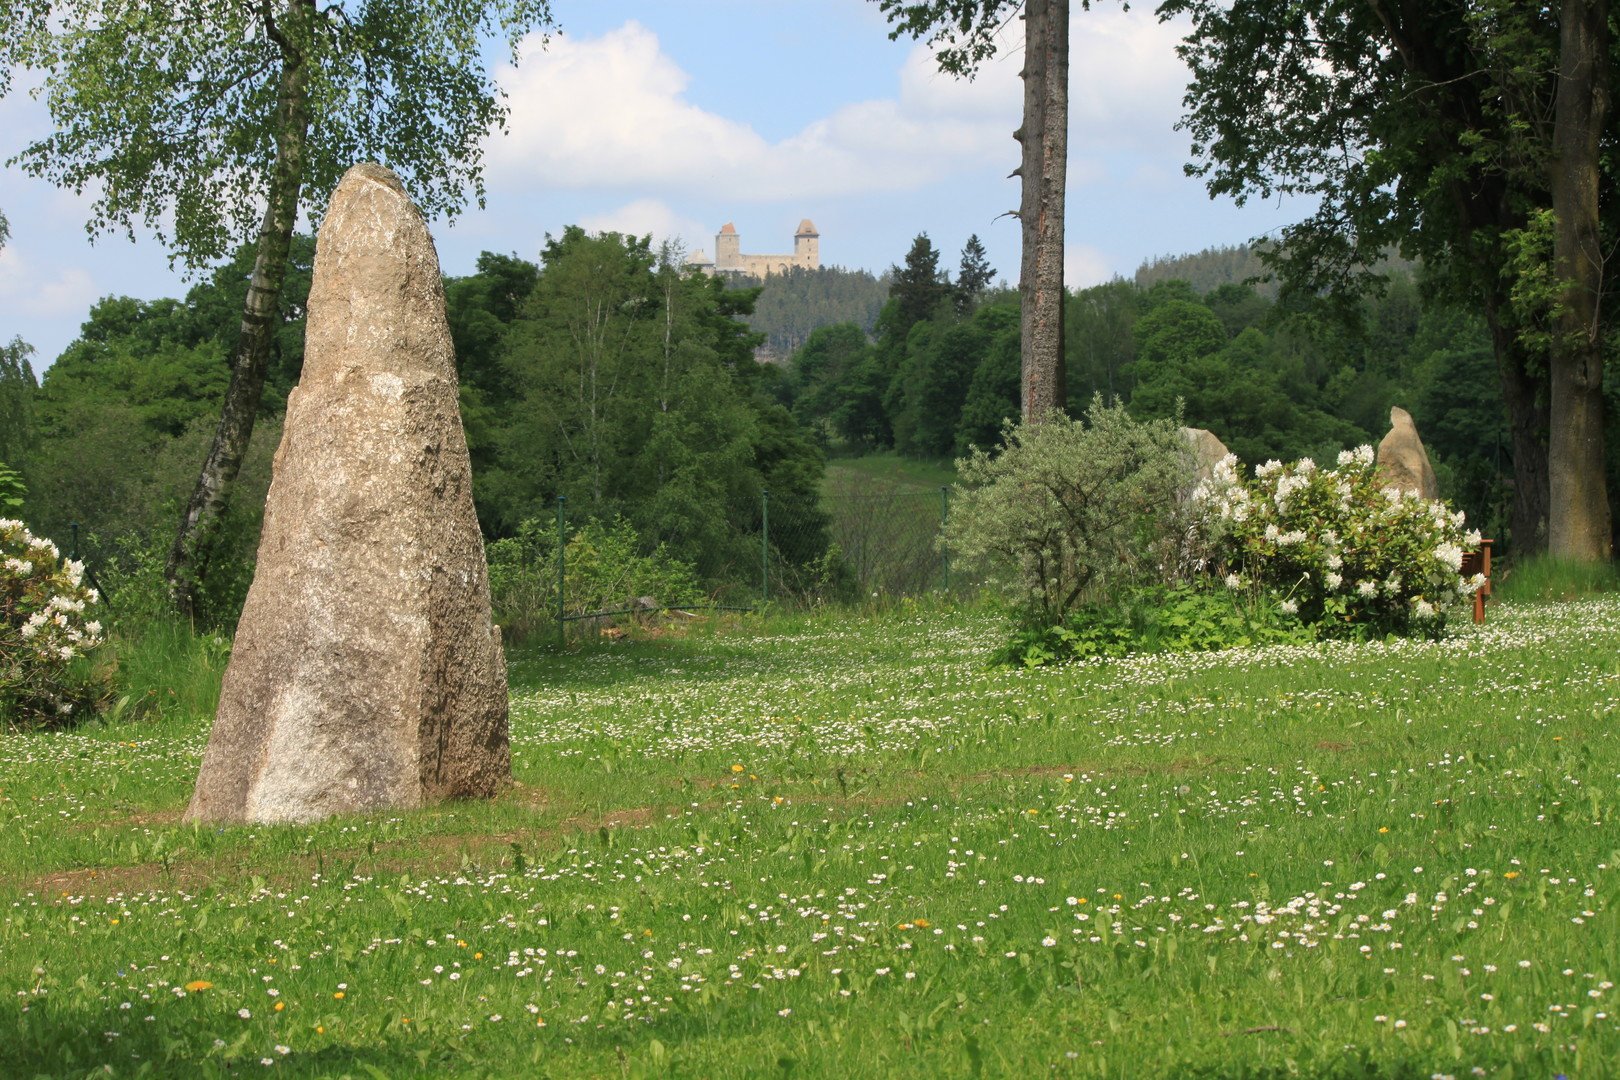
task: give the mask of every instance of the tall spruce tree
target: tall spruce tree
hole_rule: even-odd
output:
[[[989,263],[986,251],[976,234],[972,234],[965,243],[961,255],[954,291],[954,299],[958,315],[965,315],[971,312],[994,281],[996,271]]]

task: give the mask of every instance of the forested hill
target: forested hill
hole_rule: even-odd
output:
[[[1155,285],[1173,281],[1185,282],[1200,296],[1226,285],[1250,285],[1256,293],[1267,299],[1276,300],[1278,289],[1276,282],[1267,279],[1267,272],[1261,256],[1262,245],[1242,244],[1207,248],[1192,254],[1159,256],[1143,262],[1134,275],[1134,283],[1141,289],[1149,289]],[[1390,251],[1373,268],[1384,276],[1394,273],[1416,274],[1417,264]]]
[[[1163,282],[1182,281],[1192,286],[1195,292],[1203,294],[1227,284],[1240,285],[1251,279],[1264,277],[1265,268],[1256,249],[1249,245],[1211,247],[1192,254],[1159,256],[1143,262],[1134,274],[1134,283],[1143,290]],[[1272,282],[1256,285],[1256,290],[1268,298],[1275,298],[1276,288]]]
[[[752,315],[745,319],[752,330],[766,335],[766,358],[781,362],[802,345],[817,328],[852,322],[869,335],[874,331],[879,314],[889,295],[889,275],[878,277],[865,270],[849,270],[838,267],[825,267],[813,270],[796,267],[785,273],[764,278],[737,278],[727,283],[735,288],[758,287],[762,289]]]

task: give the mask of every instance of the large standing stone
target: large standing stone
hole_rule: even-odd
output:
[[[1379,444],[1376,453],[1376,468],[1384,486],[1415,493],[1426,499],[1437,499],[1439,495],[1437,481],[1429,459],[1410,414],[1400,407],[1391,407],[1391,429]]]
[[[338,813],[419,805],[442,798],[491,796],[510,775],[505,666],[490,607],[486,563],[471,495],[470,471],[438,260],[422,217],[391,171],[364,163],[348,171],[334,194],[318,236],[301,383],[290,395],[265,513],[256,571],[243,612],[188,820],[303,822]]]

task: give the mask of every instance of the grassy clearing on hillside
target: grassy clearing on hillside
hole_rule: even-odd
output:
[[[513,661],[513,750],[519,786],[500,800],[287,828],[199,829],[178,825],[206,736],[200,717],[0,742],[0,1075],[706,1076],[1059,1075],[1063,1076],[1602,1076],[1620,1056],[1613,1001],[1620,942],[1613,898],[1620,861],[1620,753],[1610,732],[1620,705],[1620,600],[1493,610],[1491,623],[1446,641],[1166,656],[1029,672],[983,668],[1000,628],[983,616],[911,608],[866,621],[776,622],[771,636],[696,637]]]
[[[852,490],[874,483],[907,487],[936,492],[940,487],[954,484],[958,478],[952,462],[934,462],[905,457],[891,451],[846,457],[834,457],[828,460],[824,488],[830,495]]]

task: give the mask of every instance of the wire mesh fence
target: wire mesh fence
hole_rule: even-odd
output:
[[[490,583],[498,620],[511,638],[565,641],[568,633],[594,635],[614,622],[668,614],[752,610],[768,604],[794,606],[915,597],[953,588],[950,564],[937,540],[950,512],[950,490],[874,480],[805,499],[761,493],[752,516],[733,525],[733,545],[743,556],[728,555],[721,575],[700,578],[691,566],[649,547],[622,519],[605,523],[557,498],[545,511],[524,522],[517,535],[488,544]],[[161,600],[157,548],[126,535],[118,546],[83,533],[74,522],[66,539],[69,556],[85,560],[92,582],[112,605]],[[242,568],[241,594],[252,574],[251,558]]]
[[[620,620],[680,613],[753,610],[765,604],[796,605],[916,596],[952,588],[949,561],[937,542],[950,510],[949,489],[875,483],[862,490],[832,492],[814,500],[781,498],[763,491],[752,519],[742,526],[752,538],[754,566],[734,565],[726,581],[701,582],[653,556],[611,551],[612,533],[572,514],[566,500],[557,499],[548,517],[528,524],[529,533],[510,542],[519,545],[519,563],[513,563],[507,549],[492,546],[491,575],[499,617],[521,636],[542,635],[563,643],[572,632],[596,633]]]

